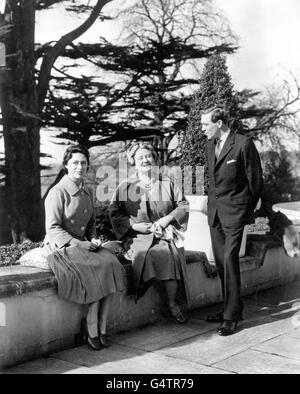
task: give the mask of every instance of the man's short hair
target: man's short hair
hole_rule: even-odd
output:
[[[209,108],[204,111],[203,110],[203,114],[207,114],[211,113],[211,121],[214,123],[218,122],[220,119],[226,125],[230,124],[229,123],[229,115],[228,111],[224,108],[218,106],[214,106]]]

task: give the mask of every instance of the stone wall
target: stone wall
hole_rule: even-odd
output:
[[[56,281],[52,273],[29,267],[14,266],[0,269],[0,368],[13,365],[57,351],[78,345],[81,319],[86,315],[86,307],[62,300],[57,296]],[[242,283],[242,290],[244,295],[291,282],[300,274],[300,259],[291,259],[284,252],[282,248],[277,247],[266,250],[262,264],[261,258],[249,257],[241,259]],[[132,296],[124,294],[115,296],[109,315],[108,332],[113,333],[128,330],[146,325],[168,316],[163,300],[156,288],[152,287],[147,292],[143,298],[136,304]],[[203,254],[195,252],[187,252],[188,264],[187,268],[191,297],[191,304],[182,309],[186,311],[208,306],[222,301],[221,288],[219,279],[214,273],[213,269],[208,266]]]

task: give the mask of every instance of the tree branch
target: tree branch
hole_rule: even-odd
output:
[[[36,10],[38,10],[38,11],[50,8],[52,8],[50,7],[57,3],[62,3],[62,0],[36,0]]]
[[[102,8],[108,3],[112,0],[98,0],[92,12],[86,21],[77,28],[65,35],[52,47],[47,50],[43,58],[39,76],[38,87],[38,93],[39,113],[41,114],[43,108],[46,95],[48,90],[52,67],[57,59],[64,50],[67,45],[71,43],[78,38],[88,30],[98,18]]]

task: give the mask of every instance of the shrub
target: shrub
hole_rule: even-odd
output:
[[[103,243],[104,242],[117,239],[116,238],[109,218],[108,208],[110,203],[111,202],[108,201],[104,202],[100,202],[96,205],[95,209],[96,223],[96,228],[97,234]]]
[[[285,150],[281,150],[280,152],[272,151],[267,152],[263,155],[262,159],[264,171],[264,186],[263,199],[268,206],[271,206],[276,203],[284,202],[299,201],[300,199],[300,192],[299,177],[294,176],[291,162],[289,156],[291,155]]]
[[[204,67],[200,80],[200,85],[199,89],[194,96],[188,118],[188,126],[186,130],[181,136],[181,148],[182,158],[180,163],[181,167],[188,166],[204,166],[204,188],[206,194],[208,186],[207,161],[206,144],[207,143],[205,135],[202,133],[201,118],[202,111],[216,105],[221,106],[227,109],[230,115],[230,128],[234,131],[243,130],[243,126],[239,119],[240,119],[238,103],[234,93],[230,75],[229,75],[225,57],[218,54],[209,58]],[[195,175],[193,178],[193,191],[195,194]]]
[[[21,244],[17,244],[5,245],[0,247],[0,267],[6,266],[17,265],[19,260],[21,256],[28,252],[30,250],[41,246],[42,242],[37,243],[31,242],[25,242]]]

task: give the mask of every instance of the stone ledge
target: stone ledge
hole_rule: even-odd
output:
[[[52,272],[36,268],[18,265],[16,265],[9,267],[4,267],[0,268],[0,298],[15,296],[20,296],[26,293],[48,289],[52,289],[57,290],[57,282]],[[209,277],[210,271],[214,271],[210,267],[205,254],[201,252],[193,251],[187,251],[186,254],[188,264],[195,263],[202,263]],[[130,262],[124,259],[120,259],[125,268],[126,276],[130,279],[131,271],[131,266]]]
[[[240,261],[243,263],[248,261],[251,259],[255,258],[256,262],[256,268],[260,268],[263,265],[266,253],[268,249],[282,247],[282,240],[275,236],[271,235],[258,235],[249,233],[247,236],[246,252],[246,256],[241,258]]]
[[[4,297],[17,296],[30,292],[43,290],[49,288],[57,289],[57,283],[55,278],[52,272],[43,270],[37,268],[27,267],[17,265],[10,267],[4,267],[0,268],[0,298]]]
[[[36,268],[17,265],[15,266],[0,268],[0,298],[15,296],[20,296],[26,293],[48,289],[57,289],[57,282],[52,272]],[[247,256],[240,259],[241,267],[242,272],[256,269],[262,266],[265,256],[267,250],[276,246],[276,242],[271,238],[250,236],[249,242],[247,245]],[[202,264],[206,276],[211,279],[215,278],[217,274],[215,266],[209,263],[204,252],[192,251],[187,250],[186,253],[187,264]],[[130,281],[131,269],[130,262],[124,259],[120,259],[125,268],[127,277]]]
[[[57,295],[55,278],[52,273],[29,267],[16,266],[0,269],[0,293],[2,286],[3,293],[0,298],[0,369],[6,367],[70,347],[78,345],[78,336],[82,319],[86,316],[87,310],[86,306],[80,305],[63,300]],[[294,259],[287,256],[282,247],[275,247],[267,250],[262,264],[258,257],[250,256],[241,260],[241,270],[242,294],[247,295],[266,289],[284,284],[291,283],[300,272],[300,258]],[[133,297],[119,293],[114,297],[109,313],[108,322],[108,333],[114,333],[131,330],[150,324],[167,316],[167,311],[163,298],[157,288],[153,285],[136,305]],[[202,253],[187,252],[188,260],[187,271],[191,297],[190,305],[181,305],[185,312],[221,302],[222,298],[221,284],[219,278],[209,278],[205,272],[205,265],[201,259]],[[130,270],[131,264],[126,263],[126,280],[130,278]],[[256,251],[263,249],[257,246]]]

